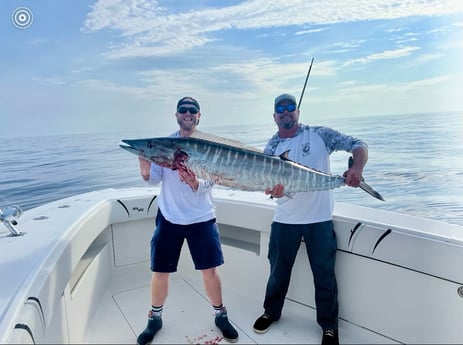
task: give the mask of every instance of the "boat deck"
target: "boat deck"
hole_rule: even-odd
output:
[[[125,278],[120,277],[111,283],[90,323],[85,343],[124,343],[135,344],[137,335],[144,329],[150,300],[149,271],[145,269],[141,273],[128,272]],[[204,292],[199,272],[197,278],[184,278],[179,273],[171,274],[169,293],[163,312],[163,327],[154,338],[152,344],[207,344],[228,343],[221,336],[220,331],[215,327],[212,308]],[[271,329],[266,334],[258,334],[253,331],[252,326],[255,320],[262,312],[262,296],[252,296],[223,287],[223,298],[228,310],[229,318],[239,332],[238,344],[281,344],[288,343],[295,344],[320,343],[321,331],[317,323],[314,309],[287,299],[281,320],[272,325]],[[352,344],[373,344],[396,343],[390,339],[340,319],[339,330],[341,343]]]

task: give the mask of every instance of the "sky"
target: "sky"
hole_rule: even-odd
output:
[[[148,134],[177,128],[174,116],[177,99],[192,95],[201,103],[202,121],[207,126],[261,124],[273,123],[273,99],[281,93],[291,93],[300,98],[311,60],[313,65],[301,105],[301,123],[319,123],[328,118],[433,112],[463,112],[463,1],[459,0],[214,0],[22,0],[0,0],[0,137],[131,131]]]

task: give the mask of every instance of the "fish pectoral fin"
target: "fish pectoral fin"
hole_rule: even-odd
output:
[[[291,194],[285,193],[282,195],[285,196],[290,199],[292,199],[293,198]],[[274,199],[274,198],[271,194],[269,197],[270,199]]]
[[[288,193],[284,193],[284,196],[288,197],[289,199],[293,199],[292,195]]]
[[[288,158],[290,150],[288,150],[279,155],[279,158],[283,160],[290,161],[292,161]]]

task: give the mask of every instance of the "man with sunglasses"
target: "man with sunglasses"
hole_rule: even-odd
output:
[[[284,195],[284,186],[279,184],[265,191],[276,199],[276,206],[270,234],[268,256],[270,264],[270,274],[267,284],[264,302],[264,313],[254,322],[254,332],[265,333],[274,322],[279,320],[290,281],[292,267],[303,238],[314,280],[317,321],[323,331],[321,344],[339,344],[337,284],[335,275],[336,237],[333,228],[332,216],[334,204],[332,190],[296,193],[290,197]],[[278,127],[278,131],[268,142],[264,150],[266,154],[279,156],[287,151],[290,160],[330,174],[330,164],[329,157],[332,152],[340,150],[352,153],[354,162],[344,174],[346,184],[353,187],[359,186],[362,178],[362,173],[368,157],[368,147],[362,140],[346,135],[327,127],[303,125],[299,123],[299,110],[294,95],[283,94],[275,98],[273,118]]]
[[[215,324],[221,331],[225,339],[230,342],[236,342],[238,338],[238,333],[229,321],[222,299],[221,281],[216,268],[224,263],[218,229],[215,217],[215,208],[212,198],[212,182],[198,179],[192,171],[186,167],[174,171],[143,159],[139,158],[140,171],[144,180],[151,184],[157,184],[161,182],[161,189],[158,199],[158,212],[156,218],[156,227],[151,242],[151,264],[150,268],[152,272],[151,289],[151,307],[148,313],[148,322],[146,327],[136,340],[139,345],[150,343],[162,326],[162,316],[163,306],[168,293],[169,274],[176,271],[183,242],[186,239],[196,269],[201,271],[206,293],[213,307],[215,318]],[[190,137],[195,131],[201,116],[199,103],[193,97],[182,97],[177,104],[177,110],[175,115],[180,129],[170,136]]]

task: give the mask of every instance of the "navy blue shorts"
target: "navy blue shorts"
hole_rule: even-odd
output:
[[[194,265],[196,270],[202,270],[220,266],[224,262],[219,233],[215,218],[208,221],[185,225],[174,224],[165,219],[159,209],[156,218],[156,227],[151,242],[151,264],[150,269],[154,272],[176,272],[184,239],[186,239]]]

